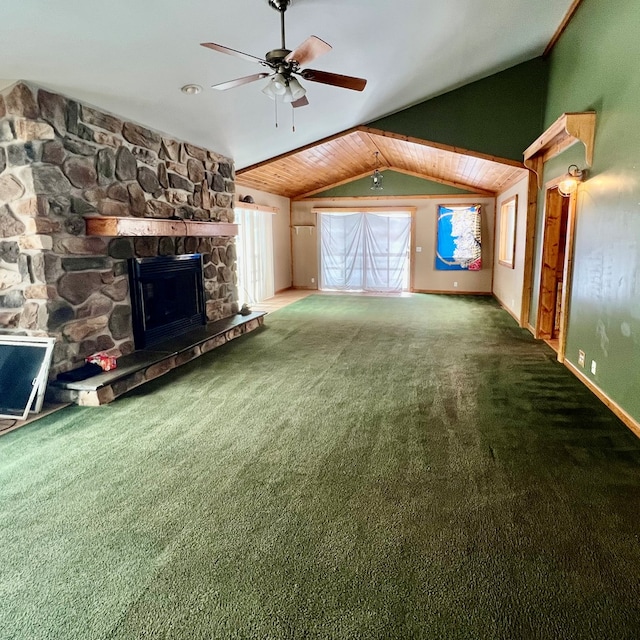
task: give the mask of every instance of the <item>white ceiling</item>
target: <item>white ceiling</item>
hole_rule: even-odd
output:
[[[214,42],[260,57],[280,45],[279,14],[261,0],[8,0],[3,3],[0,35],[0,87],[21,79],[97,106],[173,136],[233,157],[239,169],[393,112],[541,54],[571,6],[574,0],[305,0],[294,0],[286,14],[287,47],[292,49],[312,34],[332,44],[334,50],[309,65],[316,69],[367,78],[369,83],[363,93],[303,81],[311,105],[294,110],[296,131],[292,132],[290,107],[279,108],[280,127],[274,127],[274,103],[261,92],[263,80],[224,92],[209,89],[210,85],[265,70],[261,66],[200,47],[200,42]],[[179,88],[190,82],[205,87],[199,95],[187,96]]]

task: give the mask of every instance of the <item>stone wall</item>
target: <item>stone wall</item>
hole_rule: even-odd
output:
[[[200,252],[204,256],[207,319],[214,320],[237,313],[237,288],[235,238],[156,237],[110,238],[86,236],[84,217],[90,215],[172,218],[233,222],[234,167],[231,160],[210,151],[172,138],[67,98],[20,82],[0,94],[0,332],[53,336],[57,338],[51,375],[76,367],[92,352],[108,350],[118,355],[134,350],[128,285],[127,258]]]

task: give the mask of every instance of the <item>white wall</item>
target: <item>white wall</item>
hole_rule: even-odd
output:
[[[413,255],[414,270],[413,287],[416,292],[490,293],[492,289],[495,201],[494,197],[470,196],[441,196],[389,198],[377,198],[373,201],[360,198],[334,198],[292,202],[291,224],[293,228],[292,239],[293,265],[293,286],[299,288],[317,288],[319,263],[317,234],[315,229],[307,229],[306,224],[315,227],[316,217],[312,212],[313,207],[382,207],[390,209],[397,207],[416,207],[414,246],[423,249]],[[482,204],[482,245],[483,269],[479,271],[436,271],[435,266],[437,208],[439,204],[447,205]]]
[[[284,197],[253,189],[236,184],[236,199],[250,194],[257,205],[272,207],[278,209],[278,213],[273,216],[274,264],[274,280],[276,293],[292,286],[292,272],[290,219],[290,200]]]
[[[499,215],[501,204],[514,195],[518,196],[516,219],[516,238],[514,258],[514,268],[507,267],[499,263],[497,249],[494,258],[494,270],[493,291],[495,296],[502,305],[506,309],[517,319],[519,319],[522,305],[524,266],[524,257],[526,238],[526,224],[528,200],[528,176],[525,176],[521,181],[497,197],[496,216],[499,224]],[[499,238],[500,229],[496,228],[495,238]]]

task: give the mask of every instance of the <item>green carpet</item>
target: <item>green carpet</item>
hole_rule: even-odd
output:
[[[640,635],[640,441],[559,363],[546,345],[537,343],[490,299],[417,295],[406,298],[312,296],[266,317],[265,328],[243,337],[101,408],[68,408],[0,438],[0,636],[3,640],[300,638],[427,639],[637,639]]]

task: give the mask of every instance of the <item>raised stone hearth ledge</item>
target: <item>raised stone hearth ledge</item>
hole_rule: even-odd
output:
[[[183,220],[167,220],[96,216],[94,217],[85,217],[86,235],[111,237],[126,236],[130,237],[151,236],[201,237],[234,236],[238,235],[238,225],[233,223]]]
[[[118,359],[118,368],[78,382],[50,382],[47,391],[47,400],[55,402],[74,403],[83,406],[98,406],[109,403],[125,393],[170,371],[232,340],[261,327],[264,321],[265,312],[254,312],[246,316],[237,315],[214,322],[152,347],[136,351]]]

